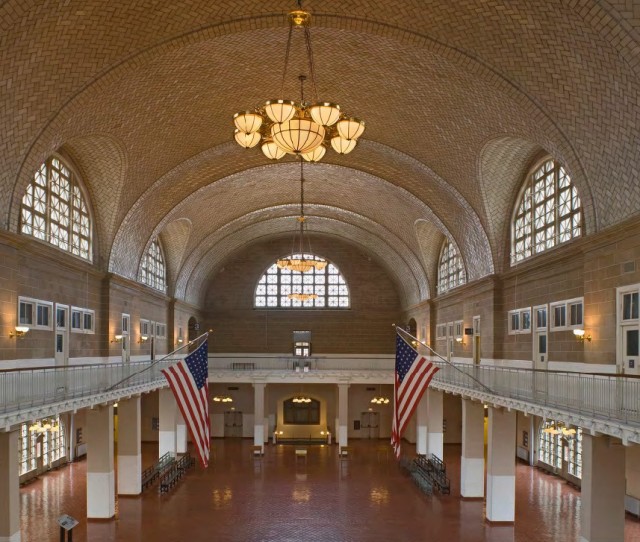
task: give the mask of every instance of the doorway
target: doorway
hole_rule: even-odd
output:
[[[472,342],[473,349],[472,356],[474,365],[480,365],[481,357],[481,345],[480,322],[480,316],[473,316],[473,344]]]
[[[379,439],[379,413],[372,411],[361,412],[361,421],[360,425],[361,433],[361,438],[368,439]]]
[[[195,317],[190,317],[188,321],[188,342],[194,341],[198,336],[200,326]],[[190,344],[188,350],[190,353],[198,346],[194,344]]]
[[[540,370],[546,370],[548,367],[548,329],[547,320],[548,312],[547,305],[533,307],[533,369]]]
[[[224,438],[241,438],[243,435],[243,416],[242,412],[236,411],[225,411],[224,416]]]

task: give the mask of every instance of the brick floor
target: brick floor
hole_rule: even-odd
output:
[[[556,541],[577,542],[580,517],[580,493],[558,478],[521,464],[517,468],[516,522],[513,526],[489,525],[484,520],[484,502],[474,500],[461,500],[459,490],[459,446],[445,446],[445,458],[452,483],[452,496],[424,496],[398,468],[390,454],[386,457],[378,452],[379,441],[352,441],[353,455],[347,462],[338,460],[336,447],[309,446],[306,461],[295,457],[292,445],[267,446],[264,459],[251,458],[252,440],[214,440],[215,458],[208,471],[195,467],[168,495],[160,496],[156,486],[145,491],[142,497],[118,498],[115,520],[86,522],[86,461],[81,461],[44,476],[21,490],[22,541],[59,541],[55,519],[64,512],[82,520],[74,532],[74,542],[139,541],[276,541],[280,542],[315,541],[375,542],[380,541],[547,542]],[[627,516],[625,541],[640,541],[640,522]],[[143,468],[152,463],[158,445],[143,444]],[[407,444],[405,452],[414,452]]]

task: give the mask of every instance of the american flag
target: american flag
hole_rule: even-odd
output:
[[[184,419],[187,425],[194,445],[201,463],[205,469],[208,465],[210,450],[210,428],[208,390],[208,345],[206,339],[197,349],[174,365],[162,371],[168,382]]]
[[[394,398],[394,406],[391,442],[396,458],[400,458],[401,438],[407,424],[438,368],[421,355],[397,332],[396,341],[396,356]]]

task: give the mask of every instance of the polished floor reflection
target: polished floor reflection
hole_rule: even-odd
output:
[[[80,524],[74,531],[73,542],[164,541],[312,542],[442,541],[449,542],[579,542],[580,493],[558,478],[521,464],[517,468],[516,521],[514,525],[490,525],[484,521],[484,502],[461,500],[459,490],[459,466],[460,446],[445,446],[445,459],[452,483],[452,495],[427,497],[399,470],[391,455],[380,451],[381,441],[353,441],[353,454],[349,460],[339,460],[336,446],[309,446],[306,458],[295,454],[295,447],[290,445],[268,446],[264,459],[254,459],[251,455],[252,442],[248,440],[214,440],[215,460],[206,472],[197,466],[168,494],[160,496],[156,486],[145,491],[142,497],[118,498],[115,520],[86,522],[86,462],[82,461],[48,474],[21,490],[22,541],[59,541],[56,517],[65,513],[80,519]],[[640,521],[627,516],[625,541],[640,541]],[[143,444],[143,467],[150,465],[157,452],[157,445]]]

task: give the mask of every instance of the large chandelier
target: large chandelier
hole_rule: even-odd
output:
[[[293,238],[292,255],[288,257],[277,260],[277,266],[281,269],[289,270],[294,272],[305,273],[314,269],[320,271],[326,267],[327,261],[313,259],[310,241],[307,236],[307,240],[305,243],[305,226],[306,218],[304,212],[304,162],[300,159],[300,214],[297,218],[299,225],[299,229]],[[294,299],[300,301],[304,301],[317,298],[316,294],[305,294],[300,292],[294,293],[289,294],[289,299]],[[308,256],[304,256],[306,251]]]
[[[311,17],[309,12],[298,9],[289,13],[290,24],[286,50],[281,90],[283,97],[293,30],[298,29],[303,31],[314,102],[305,102],[304,89],[305,75],[300,75],[301,98],[299,102],[281,98],[268,100],[261,106],[255,109],[236,113],[233,118],[236,129],[235,140],[243,148],[252,148],[260,144],[262,151],[267,158],[277,160],[288,154],[300,155],[307,161],[316,162],[322,159],[326,151],[330,147],[339,154],[347,154],[354,149],[365,128],[365,123],[361,120],[344,114],[338,104],[318,100],[309,25]],[[301,0],[297,5],[301,9]]]

